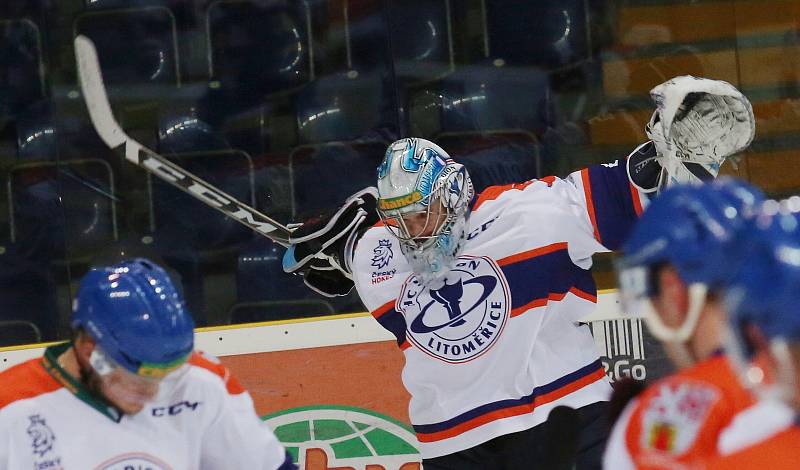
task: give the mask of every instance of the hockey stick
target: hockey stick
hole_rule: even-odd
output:
[[[123,154],[126,160],[142,168],[207,205],[263,235],[284,246],[289,246],[290,229],[208,183],[139,143],[126,134],[114,117],[110,105],[104,83],[95,46],[87,36],[80,35],[75,38],[74,43],[79,79],[83,94],[94,128],[106,145],[113,150]]]

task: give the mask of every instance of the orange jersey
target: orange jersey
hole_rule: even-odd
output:
[[[707,468],[713,470],[766,469],[772,470],[795,469],[800,468],[800,427],[791,425],[789,428],[761,442],[712,461]]]
[[[722,355],[717,355],[661,380],[643,392],[641,396],[630,403],[613,430],[605,457],[605,468],[674,469],[700,468],[702,462],[717,454],[717,442],[722,431],[731,421],[736,414],[754,403],[752,396],[742,387],[727,359]]]

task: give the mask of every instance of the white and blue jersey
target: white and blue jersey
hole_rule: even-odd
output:
[[[411,395],[409,415],[425,459],[466,450],[501,435],[528,429],[545,421],[551,409],[562,404],[575,408],[606,400],[611,392],[588,327],[577,322],[596,307],[596,287],[590,272],[593,253],[617,249],[642,210],[646,197],[630,186],[623,160],[611,164],[593,166],[561,179],[553,177],[488,188],[475,199],[469,220],[467,242],[443,283],[422,287],[402,254],[398,241],[381,225],[369,229],[359,241],[353,260],[355,284],[362,300],[380,324],[393,333],[406,358],[401,380]]]

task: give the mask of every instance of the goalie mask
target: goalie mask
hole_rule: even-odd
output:
[[[656,105],[656,109],[646,127],[646,134],[655,146],[655,158],[662,167],[657,186],[650,188],[637,188],[645,192],[659,191],[672,184],[698,183],[715,178],[726,158],[747,148],[755,136],[755,122],[751,104],[745,96],[727,82],[680,75],[652,89],[650,93]]]
[[[401,249],[416,274],[426,283],[442,274],[446,273],[464,243],[470,202],[475,194],[466,168],[452,160],[444,150],[432,142],[417,137],[397,141],[390,145],[378,170],[378,211],[385,226],[400,241]]]

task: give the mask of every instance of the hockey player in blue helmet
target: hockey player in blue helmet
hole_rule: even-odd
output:
[[[94,268],[82,279],[74,302],[72,319],[73,341],[48,347],[43,358],[27,361],[0,373],[0,468],[194,468],[208,470],[247,468],[287,470],[297,468],[269,428],[258,417],[248,394],[217,360],[193,352],[195,323],[164,269],[145,259],[136,259],[111,266]]]
[[[679,186],[668,189],[652,202],[634,227],[617,263],[623,311],[630,314],[643,314],[649,331],[661,342],[678,371],[652,385],[628,404],[615,425],[604,458],[606,468],[676,468],[693,467],[717,454],[716,443],[724,427],[730,423],[736,413],[752,404],[752,397],[735,378],[736,374],[723,350],[726,317],[721,297],[722,281],[739,260],[735,244],[739,233],[747,229],[764,198],[760,191],[747,183],[726,178],[701,186]],[[665,445],[663,439],[652,438],[664,423],[674,423],[674,444]],[[693,398],[697,400],[697,407],[691,410],[682,405]]]
[[[82,280],[74,303],[71,325],[75,334],[72,351],[64,358],[73,358],[80,371],[81,377],[92,391],[104,397],[123,413],[136,414],[156,395],[160,380],[185,363],[193,349],[194,335],[194,322],[166,273],[159,267],[142,259],[112,267],[91,270]]]
[[[743,385],[753,391],[758,400],[754,406],[739,412],[732,424],[725,431],[718,445],[722,456],[705,463],[704,469],[733,469],[761,467],[780,470],[798,468],[797,450],[800,445],[800,332],[800,225],[800,198],[795,196],[782,202],[770,201],[764,204],[754,223],[738,237],[736,248],[740,262],[726,275],[724,302],[729,314],[727,344],[738,377]]]
[[[657,339],[669,346],[673,361],[680,367],[691,365],[697,360],[698,352],[690,350],[689,340],[695,333],[702,310],[706,307],[709,296],[719,284],[725,273],[725,265],[736,257],[730,254],[730,246],[739,230],[744,228],[765,198],[760,190],[742,181],[724,178],[702,187],[679,186],[668,191],[668,196],[657,199],[646,211],[623,246],[622,255],[616,265],[619,276],[620,293],[624,310],[644,315],[649,329]],[[662,297],[665,280],[679,280],[681,298]]]
[[[748,100],[726,82],[682,77],[653,89],[658,109],[652,126],[660,140],[637,148],[629,157],[577,171],[565,178],[549,177],[489,188],[474,195],[468,171],[436,144],[423,138],[402,139],[389,145],[377,175],[377,188],[368,188],[353,195],[335,212],[306,222],[294,231],[284,259],[285,272],[302,273],[305,284],[326,296],[345,295],[355,286],[361,299],[379,323],[394,335],[405,358],[403,382],[411,396],[409,413],[426,469],[523,468],[535,461],[569,466],[569,461],[552,461],[557,450],[536,444],[548,433],[548,412],[562,405],[576,410],[576,455],[571,456],[579,467],[598,465],[605,441],[605,405],[610,389],[588,328],[577,323],[595,308],[596,290],[589,270],[593,254],[618,248],[650,197],[669,185],[713,178],[726,157],[744,148],[752,137],[754,126]],[[694,172],[677,171],[674,160],[699,163]]]

